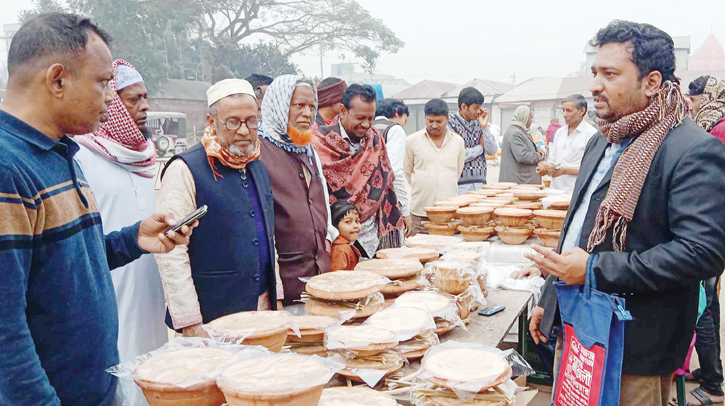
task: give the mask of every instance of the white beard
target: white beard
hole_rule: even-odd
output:
[[[254,150],[256,146],[254,143],[253,143],[248,146],[244,148],[240,147],[236,145],[231,145],[226,147],[230,152],[233,155],[237,157],[244,157],[250,155]]]

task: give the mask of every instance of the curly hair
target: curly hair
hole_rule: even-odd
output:
[[[631,57],[632,61],[638,68],[640,80],[653,71],[659,71],[663,78],[663,82],[668,80],[674,83],[680,83],[680,79],[675,76],[676,62],[674,51],[674,41],[667,33],[649,24],[638,23],[620,20],[615,20],[599,31],[595,37],[589,43],[596,48],[609,43],[621,43],[630,42],[635,46]]]

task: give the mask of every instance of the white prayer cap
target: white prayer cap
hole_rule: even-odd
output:
[[[244,94],[252,96],[256,101],[256,96],[252,85],[248,81],[240,79],[225,79],[213,85],[207,90],[208,104],[209,107],[218,101],[226,97],[236,94]]]
[[[144,81],[142,77],[139,72],[135,69],[129,66],[123,64],[119,64],[116,68],[114,80],[115,79],[116,90],[119,91],[127,87]]]

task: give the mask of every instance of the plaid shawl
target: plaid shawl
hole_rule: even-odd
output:
[[[374,216],[378,216],[379,226],[379,236],[383,236],[394,230],[399,230],[405,226],[393,185],[395,177],[381,136],[371,127],[362,140],[360,150],[354,154],[350,153],[349,142],[341,136],[340,122],[332,126],[320,128],[313,136],[313,145],[319,156],[330,191],[330,205],[340,200],[345,200],[358,208],[363,223]]]
[[[608,228],[613,227],[613,249],[618,252],[623,252],[626,246],[627,226],[632,220],[641,192],[653,159],[662,142],[670,130],[680,123],[687,114],[687,105],[678,85],[667,80],[650,100],[647,108],[614,121],[597,119],[600,130],[610,143],[618,143],[629,138],[635,138],[633,142],[627,147],[615,164],[609,189],[597,212],[594,228],[588,239],[587,251],[591,252],[605,241]]]
[[[156,154],[154,142],[148,142],[131,116],[116,90],[115,80],[111,80],[110,85],[114,94],[114,99],[108,110],[109,119],[101,124],[100,128],[93,133],[75,137],[75,140],[106,159],[123,167],[137,175],[150,178],[156,175]],[[122,59],[113,61],[114,75],[119,65],[125,65],[135,69],[133,65]]]
[[[702,96],[702,101],[700,110],[694,119],[698,126],[709,132],[715,124],[725,117],[725,80],[710,76],[705,86]]]

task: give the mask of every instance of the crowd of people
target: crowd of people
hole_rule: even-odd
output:
[[[161,173],[158,201],[154,188],[158,162],[146,123],[149,107],[143,75],[128,61],[112,58],[109,35],[83,16],[47,12],[25,22],[13,39],[8,56],[9,84],[0,111],[0,259],[4,276],[0,286],[0,404],[20,405],[135,405],[144,402],[140,390],[104,372],[107,368],[160,347],[169,339],[167,327],[186,337],[209,337],[203,325],[217,318],[242,311],[286,309],[300,313],[305,278],[325,272],[350,269],[382,248],[400,247],[412,235],[425,232],[426,206],[484,187],[488,180],[487,158],[500,150],[480,91],[467,87],[460,92],[457,113],[439,98],[425,104],[425,128],[408,136],[405,128],[410,109],[399,99],[379,99],[373,87],[329,77],[318,83],[301,75],[222,80],[208,88],[206,129],[199,143],[169,160]],[[691,404],[723,403],[719,334],[719,279],[725,265],[725,197],[716,191],[725,188],[725,79],[698,77],[684,95],[676,78],[672,38],[647,23],[613,22],[598,33],[592,44],[598,47],[591,86],[597,117],[596,127],[589,123],[587,99],[577,93],[560,102],[564,127],[554,117],[542,143],[535,142],[532,108],[518,106],[502,139],[499,181],[540,184],[543,176],[551,177],[551,188],[572,192],[572,202],[557,251],[536,248],[529,258],[535,265],[517,272],[517,277],[547,277],[547,284],[531,319],[530,331],[535,341],[561,351],[555,282],[581,286],[590,273],[601,291],[622,295],[634,319],[626,330],[620,405],[666,405],[673,371],[681,367],[696,329],[701,368],[690,374],[701,385],[691,393]],[[203,205],[209,210],[202,219],[175,232],[166,230]],[[699,285],[705,283],[707,306],[698,322]]]

